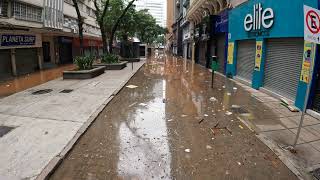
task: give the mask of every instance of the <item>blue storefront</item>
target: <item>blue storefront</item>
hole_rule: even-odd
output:
[[[251,85],[254,89],[263,89],[277,96],[293,100],[300,109],[303,105],[304,94],[306,86],[300,78],[305,43],[303,38],[304,34],[304,29],[303,4],[317,8],[318,4],[318,0],[283,0],[279,1],[275,0],[250,0],[229,12],[229,24],[227,69],[226,70],[228,74]]]
[[[195,36],[195,53],[196,63],[200,64],[209,68],[210,66],[210,56],[218,56],[219,66],[218,72],[225,74],[226,66],[227,49],[228,37],[228,10],[226,10],[221,12],[217,15],[208,16],[204,18],[202,23],[197,25],[194,32]]]

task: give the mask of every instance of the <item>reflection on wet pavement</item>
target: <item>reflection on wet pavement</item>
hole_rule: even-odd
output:
[[[128,85],[137,85],[137,89],[124,88],[110,103],[103,111],[52,176],[51,179],[62,180],[75,179],[79,180],[104,179],[228,179],[297,179],[268,148],[255,137],[255,133],[246,128],[237,118],[240,114],[232,108],[240,106],[248,111],[247,115],[254,120],[261,116],[277,117],[258,101],[232,82],[216,75],[213,90],[210,81],[211,74],[204,68],[186,61],[169,56],[157,54],[157,58],[148,59],[146,65],[129,81]]]
[[[0,98],[5,97],[10,95],[27,89],[44,83],[62,76],[62,72],[66,70],[71,70],[75,68],[76,67],[72,64],[73,65],[66,65],[51,69],[41,71],[33,73],[23,76],[12,79],[14,80],[9,80],[4,82],[0,82]]]

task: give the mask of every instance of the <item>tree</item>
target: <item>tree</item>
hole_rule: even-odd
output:
[[[104,52],[108,51],[110,54],[113,53],[113,42],[121,21],[132,6],[133,4],[136,0],[132,0],[128,2],[126,6],[124,0],[94,0],[94,2],[96,10],[97,21],[100,27],[101,32],[103,41],[104,42],[103,47],[104,45]],[[103,4],[103,6],[102,7],[99,5]]]
[[[117,18],[115,22],[112,26],[111,33],[110,31],[109,47],[109,53],[113,53],[113,43],[115,35],[116,32],[119,26],[122,19],[126,14],[127,12],[133,4],[135,1],[136,0],[131,0],[126,7],[122,12],[120,16]]]
[[[80,8],[79,10],[78,0],[72,0],[73,4],[73,5],[75,8],[77,14],[78,22],[79,35],[80,47],[80,54],[83,55],[84,50],[83,41],[84,37],[83,36],[83,29],[84,19],[81,15]]]
[[[108,48],[107,41],[107,37],[105,27],[104,25],[105,19],[108,9],[110,1],[111,0],[107,0],[103,2],[102,0],[94,0],[94,4],[96,9],[95,13],[97,20],[97,22],[100,28],[103,44],[103,52],[106,53],[107,51],[107,46]],[[103,6],[100,5],[104,4],[103,5]]]

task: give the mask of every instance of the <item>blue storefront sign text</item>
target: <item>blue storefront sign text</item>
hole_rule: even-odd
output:
[[[35,45],[36,41],[36,36],[34,35],[16,35],[8,34],[4,34],[2,35],[1,36],[1,46],[22,46],[31,45]]]

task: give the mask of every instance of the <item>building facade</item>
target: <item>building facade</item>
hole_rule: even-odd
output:
[[[141,10],[148,9],[148,12],[156,19],[156,23],[162,27],[166,27],[167,25],[167,19],[166,14],[167,16],[166,9],[166,0],[140,0],[135,2],[136,8],[137,10]]]
[[[303,6],[306,5],[319,9],[319,0],[298,0],[294,1],[286,0],[279,1],[273,0],[268,1],[260,0],[216,0],[212,1],[202,0],[191,0],[186,17],[189,22],[190,33],[192,44],[192,60],[197,63],[209,68],[211,63],[211,56],[217,56],[219,67],[218,71],[222,74],[252,86],[253,88],[258,89],[280,98],[284,98],[293,102],[298,108],[303,109],[308,83],[311,83],[311,92],[307,106],[310,112],[315,112],[320,113],[320,55],[318,45],[304,41],[304,17]],[[314,61],[313,80],[311,82],[306,75],[306,58]],[[180,16],[176,17],[176,22],[179,21]],[[286,7],[290,4],[290,8]],[[178,38],[176,38],[178,44]]]
[[[58,64],[73,63],[73,57],[80,53],[78,34],[77,15],[71,0],[0,0],[0,57],[0,79],[5,79],[9,77],[31,73],[37,70],[52,67]],[[88,54],[98,55],[102,45],[100,35],[100,30],[95,19],[95,10],[93,0],[86,0],[79,4],[80,8],[83,17],[85,17],[84,34],[85,53]]]

